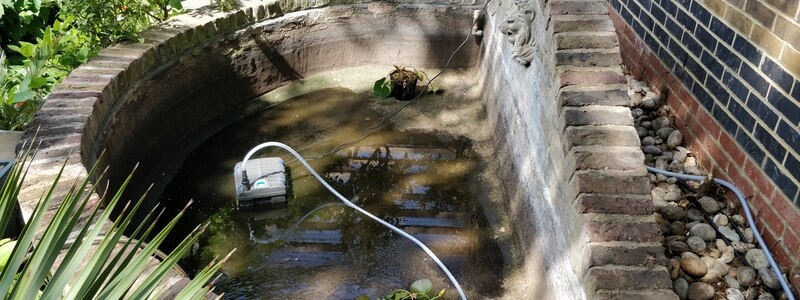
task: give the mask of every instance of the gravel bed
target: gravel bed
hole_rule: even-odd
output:
[[[678,180],[678,178],[649,174],[653,187],[651,193],[657,213],[656,218],[663,234],[667,260],[667,268],[673,281],[673,289],[681,299],[717,299],[748,300],[787,299],[776,276],[770,267],[763,251],[754,239],[753,231],[743,216],[744,212],[737,199],[727,199],[725,189],[708,180],[704,182]],[[659,94],[651,90],[645,82],[636,80],[628,76],[629,95],[633,105],[632,113],[645,157],[645,165],[674,172],[704,176],[708,175],[699,164],[696,155],[684,146],[684,134],[674,127],[673,116]]]

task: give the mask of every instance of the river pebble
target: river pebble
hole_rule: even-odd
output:
[[[738,210],[735,199],[715,198],[723,196],[708,194],[693,194],[699,186],[699,182],[684,181],[658,174],[648,174],[652,184],[651,194],[656,213],[656,219],[664,238],[667,259],[666,268],[672,281],[672,288],[680,299],[769,300],[782,293],[777,278],[770,268],[766,258],[755,242],[753,231]],[[689,136],[676,128],[671,121],[675,118],[658,94],[650,90],[645,82],[633,80],[629,75],[629,95],[634,106],[631,110],[635,128],[640,138],[640,144],[647,165],[680,173],[705,176],[703,168],[697,161],[705,158],[699,157],[682,145]],[[695,191],[684,192],[679,185],[684,183]],[[711,217],[707,221],[701,209]],[[738,235],[737,229],[743,233]]]
[[[713,287],[709,284],[701,282],[695,282],[690,285],[687,294],[687,298],[693,300],[708,300],[713,298],[715,291]]]
[[[730,288],[726,289],[726,296],[727,300],[745,300],[745,297],[743,293],[737,288]]]
[[[679,130],[675,130],[671,132],[666,141],[666,144],[668,148],[673,149],[679,146],[683,143],[683,135],[681,131]]]
[[[713,198],[711,197],[705,196],[698,199],[698,200],[703,210],[707,213],[712,215],[719,211],[720,209],[719,203]]]
[[[775,274],[772,269],[766,268],[758,268],[758,274],[761,279],[762,283],[768,288],[772,290],[777,290],[781,289],[781,286],[779,280]]]
[[[708,272],[708,268],[705,263],[701,260],[696,258],[681,258],[680,263],[681,269],[686,273],[691,276],[698,277],[702,277]]]
[[[680,299],[687,299],[688,297],[688,293],[689,285],[687,281],[685,279],[681,278],[676,278],[673,282],[673,289]]]
[[[697,236],[704,240],[704,241],[709,242],[713,240],[716,236],[716,232],[711,225],[709,225],[704,223],[700,223],[691,227],[690,231],[692,235]]]
[[[686,217],[691,221],[700,221],[704,220],[702,213],[697,209],[695,208],[690,208],[686,210]]]
[[[765,268],[769,266],[769,263],[762,249],[750,249],[745,256],[745,259],[750,266],[756,269]]]
[[[730,241],[740,241],[740,238],[738,234],[734,230],[729,228],[725,226],[719,226],[718,229],[721,234]]]

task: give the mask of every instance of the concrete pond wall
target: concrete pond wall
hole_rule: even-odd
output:
[[[210,134],[246,113],[250,100],[283,85],[321,71],[358,66],[401,62],[418,67],[441,67],[467,34],[474,36],[451,62],[451,67],[474,68],[482,91],[487,117],[492,127],[502,195],[485,205],[487,215],[496,216],[492,227],[511,229],[505,243],[512,248],[505,288],[509,299],[676,299],[665,267],[660,231],[654,220],[650,188],[630,110],[617,38],[604,0],[499,1],[467,3],[440,0],[387,2],[288,1],[244,2],[241,8],[225,14],[200,8],[142,34],[145,42],[112,46],[75,71],[51,94],[25,138],[30,141],[37,127],[41,145],[20,200],[29,212],[64,160],[68,160],[62,181],[69,182],[87,176],[86,168],[99,161],[101,167],[111,166],[107,180],[97,180],[101,190],[116,185],[138,162],[137,179],[147,182],[169,181],[172,175],[157,166],[175,165]],[[102,205],[95,194],[94,205]]]

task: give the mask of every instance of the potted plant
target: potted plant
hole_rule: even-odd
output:
[[[385,98],[391,96],[399,100],[411,100],[417,98],[416,89],[417,81],[425,79],[424,72],[412,68],[395,66],[395,69],[386,76],[376,81],[374,86],[373,91],[378,97]]]

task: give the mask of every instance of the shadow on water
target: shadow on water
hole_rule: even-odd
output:
[[[272,207],[262,212],[243,212],[235,209],[232,168],[250,148],[264,141],[280,141],[298,149],[303,155],[314,157],[310,162],[340,193],[379,217],[402,228],[427,244],[453,272],[473,299],[499,296],[503,263],[497,247],[488,235],[483,217],[470,187],[479,166],[467,139],[450,136],[445,132],[398,132],[386,126],[358,143],[321,157],[315,157],[357,137],[359,133],[382,119],[381,112],[396,104],[393,100],[377,100],[369,93],[357,94],[342,88],[333,88],[310,93],[236,122],[208,139],[191,154],[161,196],[161,202],[173,209],[181,208],[190,198],[195,201],[176,234],[180,236],[204,221],[210,221],[210,227],[191,257],[184,262],[184,268],[192,270],[214,257],[222,256],[235,247],[237,253],[225,266],[218,288],[229,299],[273,298],[278,297],[304,299],[352,299],[363,294],[378,297],[398,288],[405,288],[416,279],[430,278],[436,288],[448,288],[449,299],[457,294],[436,265],[415,245],[342,205],[326,190],[297,162],[279,150],[266,149],[258,156],[282,156],[287,163],[290,181],[289,203],[281,207]]]

